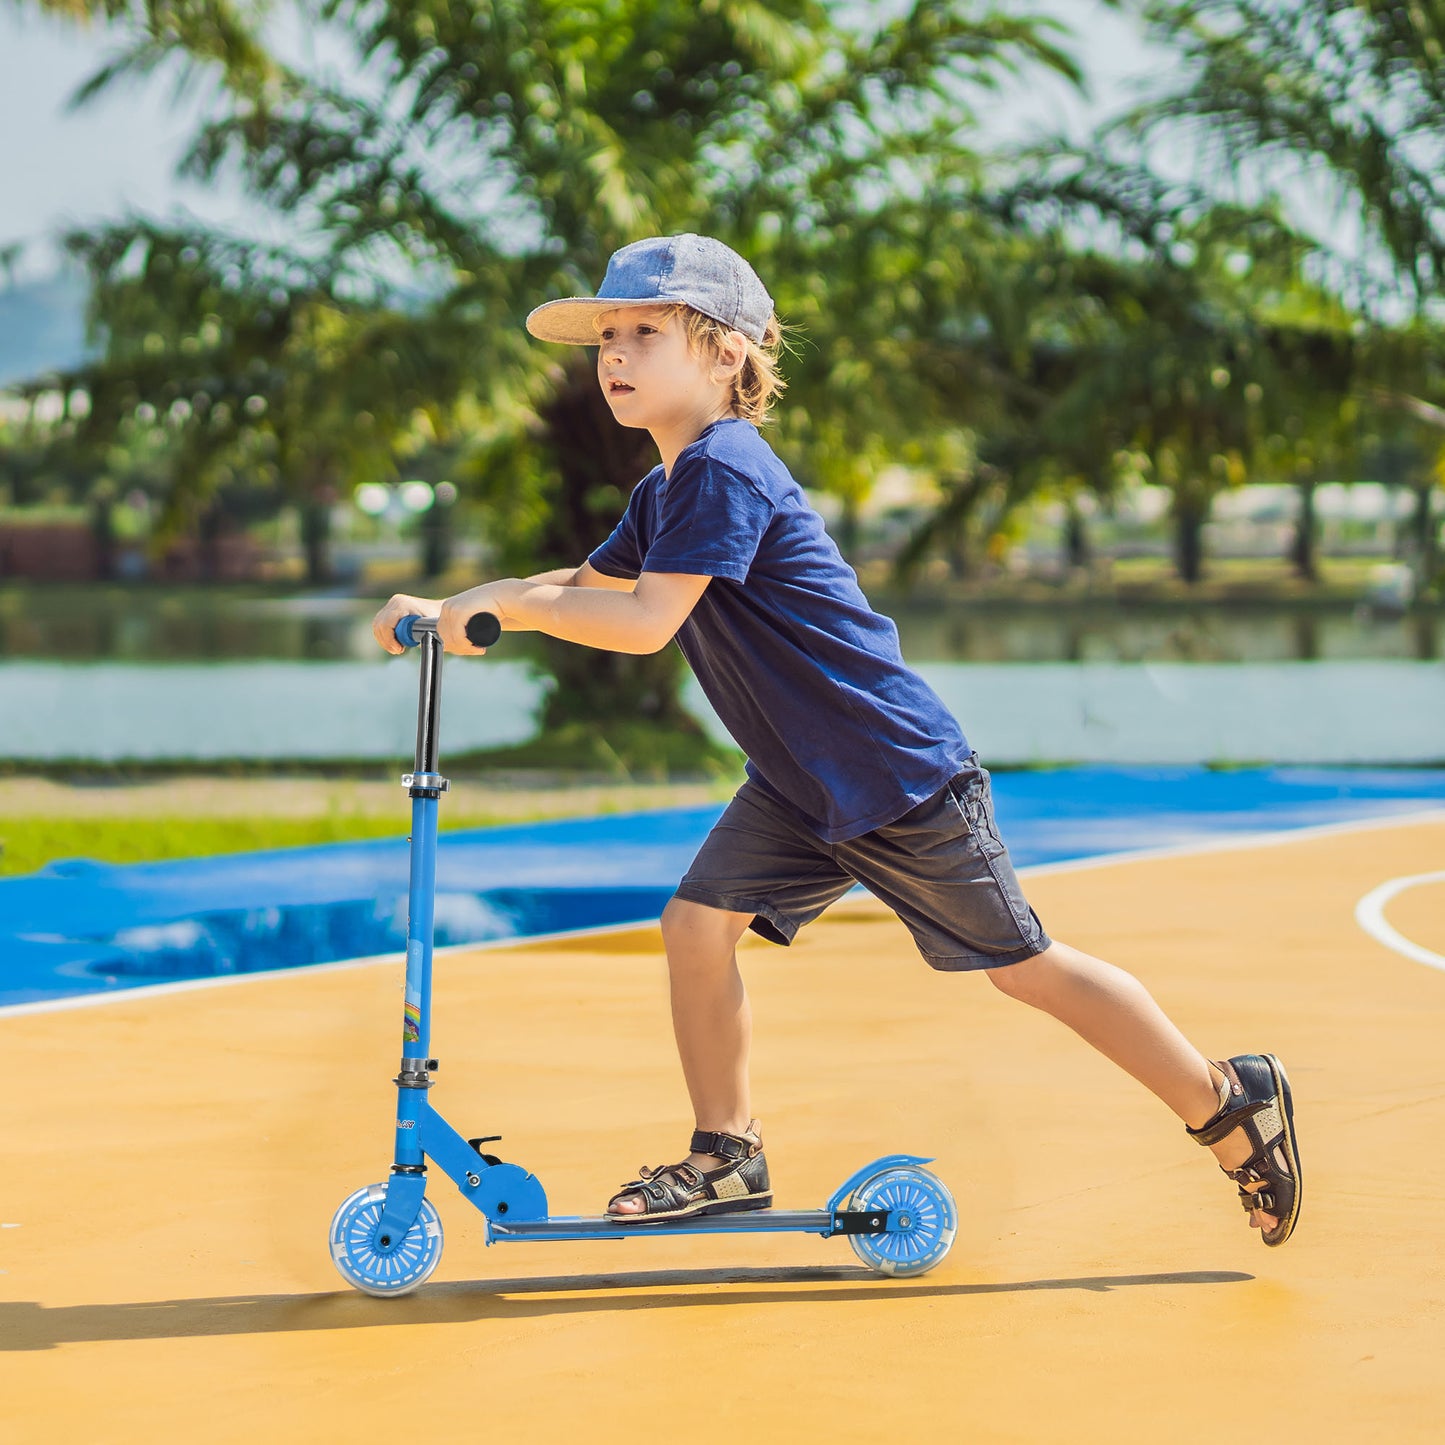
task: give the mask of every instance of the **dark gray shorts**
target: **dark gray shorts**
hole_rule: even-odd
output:
[[[729,911],[754,913],[750,928],[772,941],[787,945],[805,925],[859,883],[892,909],[909,929],[927,963],[939,970],[985,969],[1021,961],[1047,949],[1051,942],[1025,899],[994,822],[989,774],[976,766],[959,775],[939,792],[892,823],[838,844],[825,844],[770,794],[750,780],[745,782],[710,833],[675,893],[678,898]]]

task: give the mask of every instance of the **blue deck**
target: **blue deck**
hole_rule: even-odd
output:
[[[78,860],[58,863],[35,875],[0,880],[0,1006],[123,990],[143,985],[290,968],[402,950],[405,934],[408,846],[398,839],[143,865],[107,866]],[[1234,772],[1162,767],[1158,769],[1083,769],[995,774],[994,793],[1003,834],[1019,867],[1245,834],[1352,821],[1445,807],[1445,771],[1259,769]],[[444,946],[655,920],[721,807],[694,809],[444,833],[438,864],[437,944]],[[398,794],[399,833],[406,827],[406,804]]]

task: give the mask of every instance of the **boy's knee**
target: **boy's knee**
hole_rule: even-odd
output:
[[[1015,963],[986,970],[986,977],[999,991],[1010,997],[1018,997],[1020,988],[1023,981],[1019,971],[1022,965]]]
[[[669,949],[707,931],[707,908],[689,900],[673,897],[665,906],[660,919],[660,926],[664,943]]]
[[[1049,988],[1050,961],[1047,952],[1017,962],[987,970],[987,976],[992,984],[1007,996],[1026,1003],[1036,1004],[1047,995]]]
[[[685,899],[673,897],[665,907],[660,922],[664,946],[670,961],[686,957],[731,956],[741,935],[746,929],[750,915],[726,911]]]

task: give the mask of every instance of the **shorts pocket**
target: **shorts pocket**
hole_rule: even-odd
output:
[[[1002,856],[1006,850],[997,830],[991,800],[991,786],[987,772],[981,769],[963,782],[956,780],[948,785],[949,792],[973,834],[984,857],[991,860]]]

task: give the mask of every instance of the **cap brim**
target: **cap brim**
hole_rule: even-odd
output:
[[[596,318],[606,312],[625,307],[667,306],[686,303],[680,298],[659,296],[639,299],[621,299],[573,297],[554,300],[535,308],[526,318],[526,329],[535,337],[545,341],[572,345],[599,346],[600,339],[595,323]]]

